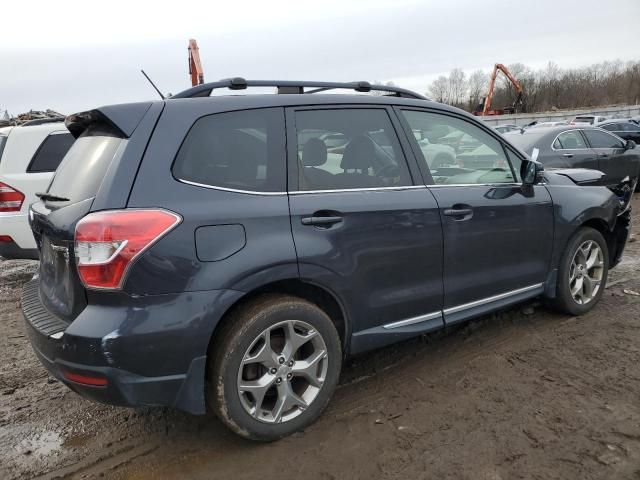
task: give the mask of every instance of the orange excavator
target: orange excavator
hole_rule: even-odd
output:
[[[199,49],[197,43],[195,39],[190,39],[188,48],[189,72],[191,79],[192,86],[196,86],[204,83],[204,75],[200,59],[199,53]]]
[[[509,71],[505,65],[501,64],[495,64],[490,80],[489,91],[482,104],[478,106],[477,111],[473,111],[474,115],[485,116],[515,113],[517,106],[523,104],[524,91],[521,85],[518,81]],[[502,71],[515,88],[517,96],[512,106],[506,107],[502,109],[491,109],[497,75],[498,71]]]

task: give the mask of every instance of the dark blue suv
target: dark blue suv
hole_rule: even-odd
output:
[[[588,186],[603,174],[588,170],[545,171],[492,129],[460,110],[436,103],[403,89],[358,83],[247,81],[237,78],[194,87],[168,100],[103,107],[67,117],[67,127],[77,139],[63,161],[46,193],[30,208],[30,221],[40,252],[40,271],[24,289],[23,309],[34,350],[49,371],[76,392],[94,400],[124,406],[165,405],[202,415],[208,406],[235,432],[252,439],[273,440],[299,430],[317,418],[335,389],[344,357],[442,328],[539,295],[559,309],[578,316],[592,308],[603,293],[608,271],[619,261],[629,232],[629,208],[605,187]],[[213,89],[243,90],[253,86],[277,88],[277,94],[210,96]],[[352,90],[348,95],[322,94],[331,89]],[[362,95],[376,89],[383,95]]]

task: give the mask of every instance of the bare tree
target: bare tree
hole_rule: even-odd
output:
[[[430,85],[428,94],[436,101],[442,103],[450,103],[450,99],[448,94],[448,90],[449,82],[446,76],[441,75],[434,81]]]
[[[468,94],[469,100],[468,109],[471,111],[475,110],[483,101],[488,89],[489,76],[481,70],[476,70],[469,76],[468,83]]]

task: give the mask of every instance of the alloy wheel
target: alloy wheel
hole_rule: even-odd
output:
[[[589,303],[595,297],[602,286],[602,281],[604,270],[604,258],[602,250],[597,242],[591,240],[587,240],[581,244],[574,254],[569,270],[569,286],[570,292],[575,302],[582,305]]]
[[[295,320],[286,320],[268,328],[255,338],[244,355],[237,376],[237,388],[241,403],[246,412],[258,421],[266,423],[281,423],[286,422],[302,414],[316,398],[321,390],[327,375],[328,363],[327,347],[320,333],[306,322]]]

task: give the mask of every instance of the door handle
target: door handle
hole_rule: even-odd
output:
[[[304,225],[319,226],[328,227],[335,224],[340,223],[344,220],[339,216],[313,216],[309,217],[303,217],[300,222]]]
[[[470,217],[473,213],[473,209],[471,208],[457,208],[453,208],[444,210],[443,213],[445,216],[462,217]]]
[[[571,153],[566,153],[562,154],[563,157],[572,158],[574,155]]]

